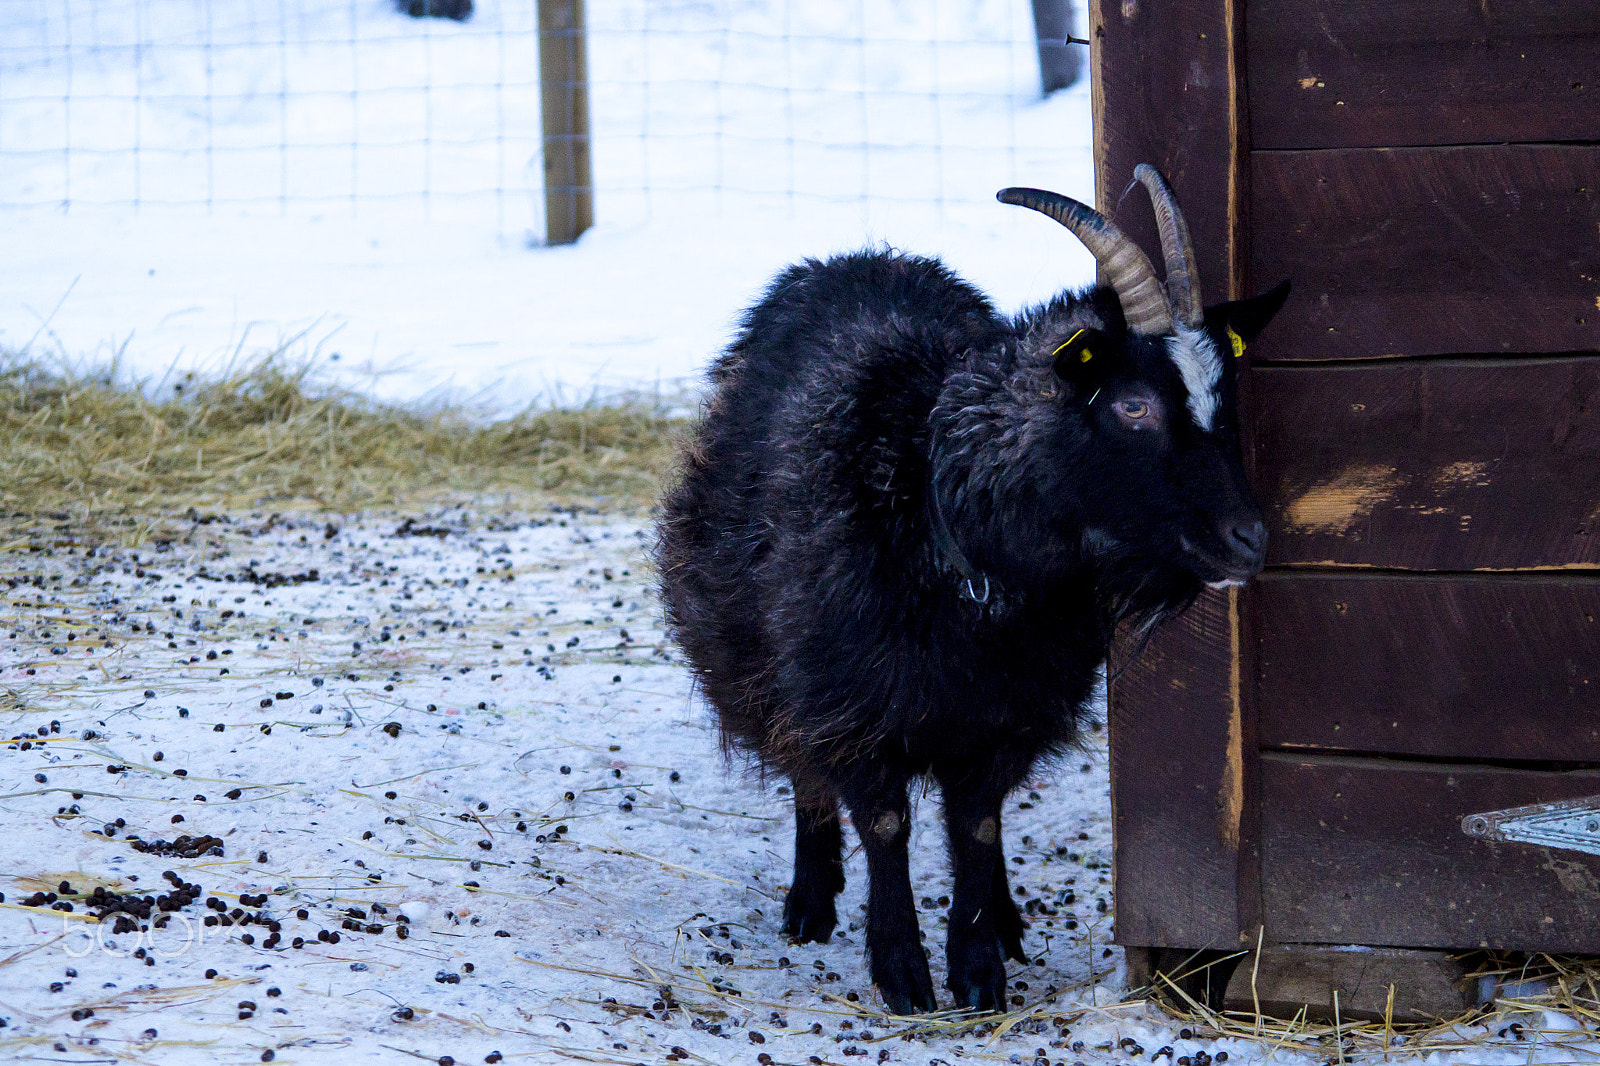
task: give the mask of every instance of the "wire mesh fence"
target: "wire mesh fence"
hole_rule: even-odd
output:
[[[392,0],[8,0],[0,9],[0,207],[11,209],[184,208],[364,213],[378,205],[416,217],[488,219],[504,233],[544,232],[537,0],[480,0],[466,21],[410,17]],[[783,211],[814,203],[944,205],[987,198],[998,182],[1082,143],[1082,135],[1063,137],[1040,108],[1037,40],[1028,0],[590,0],[587,7],[588,92],[596,215],[625,225],[664,211],[716,209],[732,198]]]

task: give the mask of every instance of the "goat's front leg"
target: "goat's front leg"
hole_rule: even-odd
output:
[[[843,793],[868,861],[869,891],[866,938],[871,975],[892,1014],[910,1014],[935,1010],[936,1004],[926,956],[922,947],[909,876],[908,848],[910,815],[905,776],[887,780],[879,779],[845,788]]]
[[[1004,1010],[1006,976],[1002,953],[1024,963],[1027,959],[1020,946],[1024,923],[1009,892],[1001,838],[1000,804],[1006,791],[969,777],[940,776],[947,833],[954,880],[947,941],[948,983],[958,1007],[984,1011]]]

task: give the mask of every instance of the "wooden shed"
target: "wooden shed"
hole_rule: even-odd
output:
[[[1148,249],[1160,247],[1146,205],[1134,195],[1117,207],[1137,162],[1154,162],[1174,185],[1194,233],[1206,301],[1248,295],[1292,277],[1294,296],[1246,356],[1242,403],[1246,457],[1270,527],[1268,570],[1243,591],[1208,594],[1111,686],[1112,793],[1115,825],[1116,934],[1137,974],[1199,950],[1234,952],[1263,943],[1255,995],[1282,1010],[1332,1000],[1380,1009],[1391,981],[1403,1012],[1447,1007],[1452,953],[1480,948],[1600,954],[1600,856],[1540,839],[1519,843],[1464,817],[1600,794],[1600,5],[1590,0],[1094,0],[1091,22],[1099,204]]]

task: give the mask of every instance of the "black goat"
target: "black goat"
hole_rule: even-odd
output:
[[[1024,963],[1022,919],[1008,889],[1001,839],[1001,803],[1039,761],[1072,748],[1116,628],[1150,624],[1190,603],[1204,585],[1240,584],[1263,565],[1265,528],[1245,480],[1234,421],[1235,356],[1280,308],[1288,289],[1202,311],[1187,230],[1163,178],[1145,165],[1136,171],[1155,201],[1168,270],[1164,289],[1144,253],[1095,211],[1056,193],[1008,188],[999,199],[1044,212],[1070,228],[1094,253],[1110,283],[1004,319],[981,294],[934,260],[879,251],[806,262],[785,270],[744,318],[740,334],[710,372],[714,391],[661,518],[657,559],[669,622],[724,730],[724,738],[793,780],[796,815],[795,870],[785,909],[785,931],[801,941],[830,939],[842,878],[840,800],[847,806],[866,854],[870,880],[866,939],[872,977],[894,1013],[933,1010],[935,999],[907,875],[908,784],[930,774],[941,788],[954,883],[949,917],[947,982],[957,1006],[991,1011],[1004,1005],[1004,955]]]

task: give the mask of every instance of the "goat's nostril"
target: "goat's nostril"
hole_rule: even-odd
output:
[[[1227,540],[1230,547],[1242,554],[1259,557],[1264,551],[1266,539],[1265,525],[1259,520],[1244,522],[1237,522],[1230,524],[1227,530]]]

